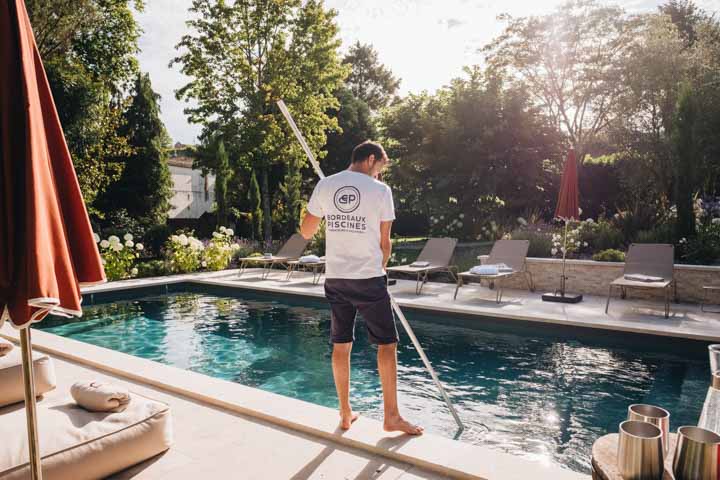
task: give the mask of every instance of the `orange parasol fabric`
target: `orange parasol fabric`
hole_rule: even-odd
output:
[[[7,318],[17,328],[23,328],[51,313],[62,315],[81,315],[81,285],[105,282],[105,275],[73,166],[23,0],[0,1],[0,63],[3,67],[0,78],[0,327]]]
[[[566,220],[579,220],[579,196],[578,181],[577,164],[574,150],[570,150],[563,171],[557,206],[555,214],[555,218],[560,218]]]

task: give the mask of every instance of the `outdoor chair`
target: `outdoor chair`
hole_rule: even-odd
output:
[[[613,287],[618,287],[621,292],[621,298],[626,298],[627,290],[632,288],[640,289],[663,290],[665,295],[665,318],[669,318],[670,308],[670,291],[673,290],[673,295],[675,302],[677,298],[677,284],[674,278],[674,246],[670,244],[631,244],[627,253],[623,276],[616,279],[609,286],[608,295],[605,312],[608,313]]]
[[[305,250],[310,240],[307,240],[298,233],[291,236],[280,249],[277,254],[269,257],[246,257],[240,259],[239,277],[243,274],[248,265],[253,264],[261,264],[263,269],[262,276],[263,280],[267,278],[273,266],[278,265],[288,268],[288,262],[298,260]]]
[[[527,268],[526,258],[529,247],[529,240],[498,240],[494,244],[487,260],[483,265],[498,265],[503,264],[509,267],[510,271],[499,272],[495,274],[477,274],[470,271],[463,272],[458,275],[458,279],[454,297],[456,300],[459,289],[463,286],[464,280],[478,280],[482,285],[482,280],[488,280],[496,287],[496,303],[502,302],[503,288],[503,284],[506,279],[519,275],[523,275],[529,291],[534,291],[534,286],[531,272]]]
[[[388,273],[393,272],[416,275],[416,286],[415,291],[416,295],[420,294],[424,285],[427,281],[429,273],[438,272],[448,272],[454,280],[457,280],[456,273],[456,267],[450,265],[454,252],[457,243],[457,239],[451,238],[429,238],[416,261],[408,265],[390,267],[386,269]]]

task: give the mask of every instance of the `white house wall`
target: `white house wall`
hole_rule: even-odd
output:
[[[211,211],[215,197],[215,176],[209,175],[207,179],[207,190],[206,187],[206,180],[201,171],[184,167],[169,165],[170,170],[173,183],[173,196],[171,200],[172,207],[169,214],[171,219],[195,219],[200,217],[203,213]]]

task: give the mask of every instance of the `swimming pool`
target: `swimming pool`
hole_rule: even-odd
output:
[[[468,428],[459,439],[587,473],[592,442],[605,433],[616,431],[629,403],[653,403],[671,410],[672,430],[683,424],[696,424],[707,389],[709,367],[704,343],[655,337],[599,332],[511,322],[425,315],[408,310],[407,315]],[[82,319],[48,318],[35,328],[107,348],[333,408],[337,405],[330,364],[329,309],[320,301],[264,295],[249,292],[217,291],[204,287],[181,285],[166,293],[143,291],[115,293],[108,297],[95,296],[96,305],[85,305]],[[456,426],[409,341],[402,331],[399,352],[399,397],[403,413],[411,420],[423,424],[431,432],[453,438]],[[352,356],[352,400],[354,408],[366,416],[382,419],[381,393],[373,348],[369,345],[364,325],[359,321]]]

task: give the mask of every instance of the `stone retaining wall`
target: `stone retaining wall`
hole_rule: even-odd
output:
[[[573,292],[604,296],[608,295],[608,287],[611,282],[623,274],[624,263],[618,262],[600,262],[589,260],[566,260],[567,290]],[[677,284],[678,301],[699,303],[702,299],[704,285],[720,285],[720,266],[708,266],[675,264],[674,273]],[[558,259],[536,258],[527,258],[528,269],[532,274],[537,292],[552,291],[559,287],[560,278],[562,270],[562,261]],[[662,299],[662,292],[634,289],[628,291],[628,298],[653,298]],[[522,276],[516,276],[504,282],[506,287],[523,289],[527,288]],[[720,303],[720,297],[713,298],[711,295],[710,300]],[[481,256],[482,261],[486,262],[487,256]],[[619,295],[619,291],[614,289],[614,296]]]

